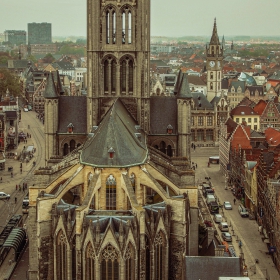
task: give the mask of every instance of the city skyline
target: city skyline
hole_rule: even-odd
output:
[[[183,37],[184,36],[211,36],[214,18],[217,19],[218,32],[219,36],[235,36],[239,35],[256,36],[278,36],[280,35],[276,28],[273,13],[264,14],[264,6],[258,6],[255,0],[236,0],[233,5],[226,5],[224,0],[199,0],[190,4],[185,0],[174,0],[163,4],[162,0],[151,0],[151,36]],[[50,0],[46,2],[31,0],[27,2],[12,0],[0,0],[0,5],[5,8],[0,10],[0,24],[1,28],[0,33],[4,33],[5,30],[27,30],[27,24],[34,22],[38,23],[45,22],[52,23],[52,36],[86,36],[86,1],[77,2],[72,0],[66,1],[58,1]],[[275,0],[266,0],[266,7],[272,7],[275,14],[280,6],[280,1],[275,3]]]

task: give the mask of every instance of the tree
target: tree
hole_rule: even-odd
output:
[[[49,53],[47,54],[46,55],[43,59],[44,63],[51,63],[56,60],[55,59],[53,56],[51,56],[53,55]]]
[[[6,90],[8,89],[11,95],[17,96],[21,93],[19,78],[8,70],[4,69],[0,69],[0,95],[3,96],[6,94]]]

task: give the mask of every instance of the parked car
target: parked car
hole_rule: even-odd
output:
[[[222,232],[222,236],[223,240],[228,241],[226,242],[231,242],[232,241],[232,237],[230,233],[226,232]]]
[[[24,112],[28,112],[29,111],[28,108],[24,108],[24,110],[23,108]]]
[[[222,215],[220,214],[215,214],[214,216],[214,220],[217,224],[218,223],[222,222]]]
[[[243,217],[249,217],[249,213],[247,209],[242,205],[240,204],[238,207],[238,211],[242,218]]]
[[[223,232],[228,232],[229,230],[228,224],[225,222],[221,222],[218,227],[219,227],[219,229]]]
[[[228,210],[232,210],[232,206],[230,202],[226,201],[224,203],[224,209]]]
[[[9,199],[10,197],[10,195],[3,192],[0,192],[0,199]]]
[[[206,200],[207,204],[208,204],[213,201],[215,202],[216,200],[215,196],[210,194],[208,194],[206,198]]]

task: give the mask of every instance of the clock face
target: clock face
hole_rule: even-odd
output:
[[[210,61],[209,63],[210,67],[214,67],[215,66],[215,62],[214,61]]]

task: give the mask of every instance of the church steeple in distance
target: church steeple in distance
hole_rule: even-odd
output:
[[[210,45],[218,45],[220,44],[218,35],[217,30],[216,21],[216,17],[214,20],[214,23],[212,35],[210,43]]]

